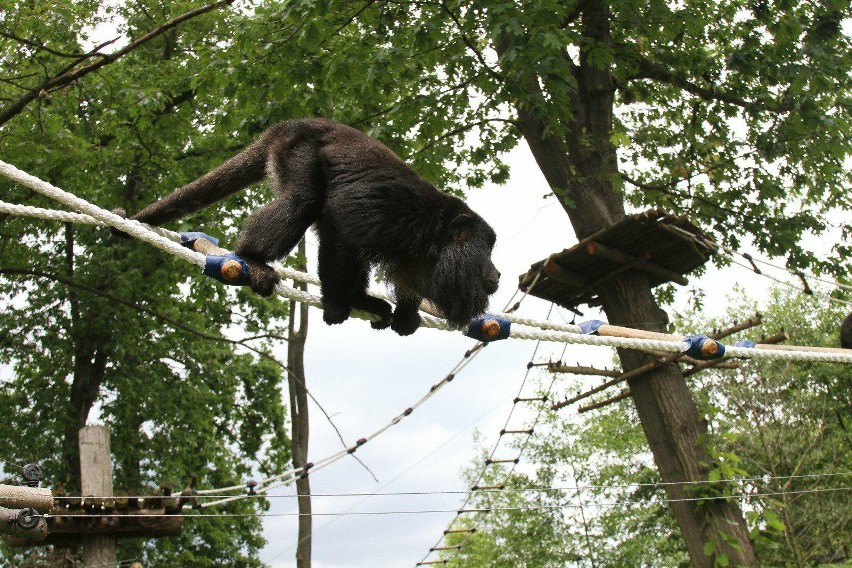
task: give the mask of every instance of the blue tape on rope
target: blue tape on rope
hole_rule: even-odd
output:
[[[215,245],[218,245],[218,239],[207,234],[202,232],[180,232],[181,244],[184,246],[191,249],[193,248],[193,243],[198,239],[203,238],[211,242]]]
[[[756,342],[748,340],[741,340],[734,343],[735,348],[736,347],[751,348],[755,348],[757,344]]]
[[[239,286],[247,285],[249,283],[248,276],[249,266],[243,259],[233,253],[225,255],[207,255],[205,259],[205,265],[202,273],[211,277],[225,284]],[[241,271],[237,278],[233,279],[226,279],[222,273],[223,266],[230,261],[235,261],[239,263]]]
[[[509,338],[510,332],[511,322],[504,318],[488,314],[485,314],[472,319],[465,333],[465,335],[483,342],[488,342]]]
[[[686,351],[686,355],[699,360],[706,360],[717,359],[723,357],[725,353],[725,345],[703,334],[697,334],[685,337],[684,341],[689,346]]]
[[[599,320],[591,320],[578,324],[581,329],[582,333],[590,335],[596,333],[601,326],[606,324],[606,322]]]

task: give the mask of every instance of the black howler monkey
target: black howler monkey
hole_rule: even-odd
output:
[[[493,229],[460,199],[443,193],[417,175],[387,147],[357,129],[327,119],[301,119],[275,124],[244,150],[210,172],[136,213],[132,218],[155,226],[186,215],[266,178],[278,196],[273,201],[252,214],[237,241],[234,251],[249,263],[249,285],[256,293],[271,295],[279,277],[267,263],[287,256],[309,227],[314,225],[320,239],[318,272],[321,282],[324,319],[329,325],[345,321],[352,307],[377,314],[381,319],[373,324],[377,329],[389,326],[402,336],[415,332],[421,321],[417,309],[422,298],[429,298],[454,326],[463,326],[486,309],[489,295],[496,291],[500,275],[489,257],[496,239]],[[370,265],[380,265],[394,284],[397,303],[393,313],[389,303],[366,295]]]

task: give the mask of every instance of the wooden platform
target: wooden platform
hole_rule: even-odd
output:
[[[551,301],[573,310],[580,304],[599,305],[596,291],[599,286],[617,275],[634,270],[644,271],[649,277],[653,287],[671,281],[685,286],[688,281],[684,275],[705,263],[718,247],[702,235],[700,229],[685,217],[670,215],[659,208],[628,216],[624,220],[585,239],[572,247],[533,264],[528,272],[519,278],[519,288],[525,291],[541,270],[542,275],[530,294]]]

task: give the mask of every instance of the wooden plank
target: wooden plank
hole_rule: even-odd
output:
[[[591,241],[586,244],[586,250],[590,255],[597,256],[611,260],[618,263],[626,265],[630,268],[635,268],[661,277],[668,281],[672,281],[685,286],[689,280],[680,274],[662,267],[649,261],[626,253],[620,250],[605,245],[596,241]]]

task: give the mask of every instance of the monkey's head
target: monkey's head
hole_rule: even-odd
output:
[[[465,210],[454,215],[444,232],[442,245],[430,270],[429,281],[421,292],[440,309],[451,324],[460,327],[466,326],[472,318],[485,312],[488,306],[489,298],[498,288],[500,274],[491,260],[491,255],[496,239],[495,231],[478,215],[465,206]]]

